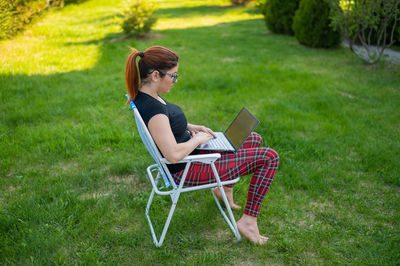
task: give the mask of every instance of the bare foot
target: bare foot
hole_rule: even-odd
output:
[[[240,206],[234,203],[233,196],[233,189],[229,187],[224,187],[224,190],[229,204],[231,209],[235,209],[236,210],[241,208]],[[222,195],[218,187],[214,189],[214,194],[221,200],[223,200]]]
[[[241,219],[237,221],[237,225],[239,232],[252,242],[252,243],[260,245],[264,245],[268,242],[268,237],[262,236],[260,235],[259,230],[257,224],[257,217],[254,217],[244,214]]]

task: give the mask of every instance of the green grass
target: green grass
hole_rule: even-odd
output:
[[[0,264],[324,264],[400,264],[400,258],[400,86],[400,66],[384,63],[372,66],[366,65],[347,49],[312,49],[299,45],[293,37],[274,35],[267,31],[261,15],[252,7],[229,7],[225,1],[157,1],[159,20],[151,38],[114,41],[123,35],[114,22],[122,7],[121,1],[93,0],[49,13],[13,40],[0,42],[0,242]],[[151,186],[145,176],[145,169],[151,162],[137,134],[132,114],[125,102],[124,65],[131,46],[142,50],[151,45],[165,45],[180,54],[179,81],[165,98],[181,106],[191,122],[207,125],[215,130],[223,130],[241,107],[246,106],[262,121],[256,130],[263,136],[265,144],[279,151],[281,159],[280,169],[262,207],[259,222],[260,231],[271,238],[267,247],[252,246],[247,240],[237,243],[219,214],[208,191],[183,194],[162,248],[153,245],[144,210]],[[249,178],[245,176],[235,188],[235,198],[243,207],[246,201]],[[167,213],[168,199],[158,199],[153,214],[160,214],[155,223],[160,225]],[[235,211],[236,218],[240,217],[241,211]]]

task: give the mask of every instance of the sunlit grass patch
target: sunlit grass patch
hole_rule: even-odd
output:
[[[127,39],[114,21],[123,6],[120,0],[106,1],[87,1],[49,13],[13,40],[0,42],[0,150],[0,264],[201,264],[384,264],[394,264],[398,261],[400,217],[399,184],[400,119],[397,111],[400,101],[399,66],[387,64],[366,66],[346,49],[325,50],[302,47],[293,37],[271,34],[266,28],[261,15],[254,6],[234,7],[227,1],[154,1],[158,6],[159,21],[151,36]],[[125,104],[124,65],[131,46],[141,50],[153,45],[165,45],[180,54],[179,81],[164,98],[181,106],[190,122],[203,124],[222,132],[242,106],[247,107],[262,121],[255,130],[263,136],[264,144],[277,150],[281,159],[279,172],[262,206],[259,221],[260,232],[271,237],[267,247],[254,246],[247,241],[237,242],[219,214],[210,192],[204,191],[182,195],[163,246],[155,249],[144,213],[151,187],[145,175],[146,167],[153,162],[137,134],[131,110]],[[170,198],[156,198],[151,212],[158,234],[168,214]],[[235,187],[235,201],[244,208],[251,176],[245,176]],[[239,218],[243,211],[234,211],[235,218]]]
[[[189,11],[184,11],[189,15],[181,16],[169,15],[168,8],[166,11],[162,11],[160,17],[162,20],[157,24],[155,28],[156,30],[175,29],[181,29],[197,27],[201,27],[214,26],[223,23],[228,23],[245,20],[252,19],[262,18],[262,14],[251,13],[245,8],[240,9],[229,6],[222,7],[214,6],[201,6],[197,7],[188,7]],[[208,15],[208,11],[219,10],[221,11],[214,15]],[[190,14],[191,11],[194,14]]]
[[[31,75],[34,74],[48,74],[88,69],[95,65],[99,56],[99,47],[96,43],[99,39],[103,38],[105,33],[111,30],[118,31],[118,26],[112,23],[112,16],[118,14],[119,11],[118,6],[114,7],[102,7],[96,6],[101,3],[89,2],[82,4],[83,7],[76,5],[69,5],[61,11],[55,11],[46,15],[35,24],[28,27],[24,34],[8,41],[4,41],[0,43],[0,49],[8,51],[8,53],[1,53],[0,59],[7,64],[0,66],[0,72],[6,74],[16,74],[23,73]],[[92,8],[93,12],[86,12],[84,6],[87,8]],[[97,21],[97,26],[92,25],[92,21]],[[111,16],[104,21],[104,15]]]

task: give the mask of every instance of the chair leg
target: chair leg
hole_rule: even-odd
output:
[[[166,221],[161,235],[159,240],[158,240],[150,217],[149,212],[155,192],[155,190],[153,189],[149,198],[148,204],[147,205],[145,214],[149,223],[150,229],[152,234],[154,245],[155,243],[156,247],[161,247],[165,238],[167,232],[173,215],[176,207],[180,192],[176,193],[172,198],[172,202],[170,210]]]
[[[238,241],[241,241],[241,236],[238,230],[236,222],[231,209],[225,193],[223,189],[222,185],[221,185],[217,187],[219,188],[228,213],[229,217],[227,216],[214,192],[214,190],[212,187],[211,192],[217,205],[217,206],[228,225]]]
[[[155,189],[153,186],[153,189],[149,198],[145,213],[149,223],[154,242],[157,247],[161,247],[161,246],[163,242],[173,215],[179,198],[183,187],[184,182],[186,178],[187,173],[190,166],[190,162],[186,164],[184,172],[180,182],[179,187],[175,187],[173,191],[170,195],[171,196],[172,204],[166,221],[161,235],[159,240],[158,241],[153,227],[149,214],[150,207],[155,193]]]
[[[236,221],[234,217],[228,201],[224,190],[219,177],[218,172],[215,166],[212,162],[211,167],[212,169],[215,177],[218,184],[218,187],[220,191],[227,210],[228,211],[229,219],[228,217],[223,210],[213,190],[212,191],[213,196],[220,211],[226,221],[233,232],[238,241],[242,240],[241,239],[241,236],[237,227]]]

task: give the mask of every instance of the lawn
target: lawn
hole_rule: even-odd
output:
[[[225,1],[198,0],[182,1],[156,1],[159,19],[152,34],[144,38],[124,39],[116,20],[123,7],[121,0],[92,0],[48,13],[13,40],[0,41],[0,264],[294,264],[400,264],[400,66],[387,63],[366,65],[347,49],[312,49],[299,45],[294,37],[270,34],[256,7],[232,7]],[[154,246],[144,212],[151,186],[145,176],[145,169],[152,162],[138,136],[131,111],[125,103],[124,65],[131,46],[143,50],[150,45],[163,45],[176,51],[180,56],[179,81],[165,98],[181,106],[190,122],[206,125],[217,131],[223,130],[244,105],[262,121],[256,130],[263,136],[265,145],[276,149],[281,157],[280,169],[262,207],[259,222],[260,231],[271,238],[266,247],[254,246],[247,241],[237,242],[219,213],[208,190],[182,195],[164,244],[160,249]],[[236,201],[244,207],[246,201],[249,177],[243,177],[234,189]],[[154,222],[160,225],[166,217],[169,199],[159,199],[152,214],[158,215]],[[241,211],[233,211],[236,218],[241,217]]]

